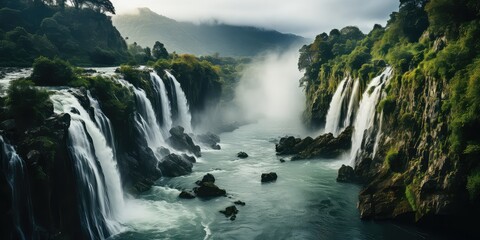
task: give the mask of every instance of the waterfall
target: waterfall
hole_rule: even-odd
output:
[[[372,127],[374,123],[376,110],[378,103],[380,100],[382,92],[382,88],[390,78],[392,74],[392,67],[387,67],[380,75],[371,80],[364,92],[360,101],[359,108],[353,125],[354,127],[354,131],[352,137],[352,142],[351,157],[350,164],[354,167],[357,155],[361,149],[365,131]]]
[[[61,90],[51,97],[55,108],[55,113],[70,113],[71,117],[71,123],[69,129],[69,143],[70,155],[74,163],[79,194],[80,210],[80,215],[82,223],[82,227],[91,239],[104,238],[116,233],[120,232],[121,228],[119,224],[120,212],[124,206],[123,192],[115,158],[112,148],[108,146],[106,138],[102,132],[76,98],[67,90]],[[96,114],[95,118],[100,117]]]
[[[360,82],[357,78],[357,80],[355,80],[352,91],[350,97],[348,105],[347,115],[345,118],[343,126],[345,127],[350,126],[352,122],[352,118],[354,115],[355,109],[357,106],[357,102],[358,96],[360,89]]]
[[[116,152],[115,143],[113,133],[113,129],[112,129],[110,121],[106,116],[101,110],[99,103],[96,99],[91,96],[90,91],[87,91],[87,96],[89,100],[90,104],[93,109],[94,113],[95,122],[98,127],[102,132],[106,139],[108,144],[112,149],[114,156]]]
[[[161,112],[162,120],[160,123],[161,125],[162,132],[165,138],[170,135],[168,131],[172,128],[172,115],[171,111],[170,102],[168,98],[167,91],[165,84],[158,74],[154,72],[150,73],[152,83],[157,100],[156,103],[157,108],[162,108],[156,112]]]
[[[35,224],[32,209],[33,211],[30,192],[30,187],[27,179],[25,162],[18,156],[12,145],[6,143],[0,134],[0,166],[10,188],[12,209],[12,215],[14,228],[14,239],[34,239],[38,238],[34,235],[35,228]],[[5,199],[2,199],[3,202],[9,202]]]
[[[120,79],[119,82],[124,86],[132,89],[135,95],[136,107],[137,112],[135,116],[135,120],[136,126],[146,138],[149,149],[150,148],[156,153],[158,148],[166,144],[156,117],[156,114],[154,110],[151,102],[148,98],[144,90],[135,87],[130,83],[124,80]]]
[[[327,113],[325,127],[325,133],[331,133],[335,136],[339,135],[340,128],[340,124],[342,112],[342,107],[343,101],[345,97],[345,88],[346,84],[351,80],[348,76],[341,81],[334,94],[330,103],[330,105],[329,109]]]
[[[177,125],[184,127],[186,133],[192,133],[191,118],[191,114],[190,114],[188,102],[185,94],[181,87],[181,85],[171,73],[167,71],[165,71],[168,77],[173,81],[175,89],[175,91],[177,99],[177,104],[178,114]]]

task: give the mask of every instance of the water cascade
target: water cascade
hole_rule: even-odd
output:
[[[347,114],[345,118],[343,126],[346,127],[346,126],[350,126],[352,123],[352,119],[354,115],[358,102],[357,103],[359,93],[360,91],[360,82],[358,79],[354,81],[353,90],[352,88],[351,94],[349,100]]]
[[[387,83],[390,78],[392,74],[392,67],[387,67],[380,75],[372,79],[365,90],[360,101],[359,108],[355,120],[353,124],[354,130],[352,137],[352,142],[351,157],[350,164],[354,166],[357,155],[361,149],[363,140],[366,130],[370,129],[374,124],[376,109],[378,104],[381,99],[382,92],[383,86]]]
[[[192,133],[191,118],[192,118],[189,109],[188,101],[184,92],[182,89],[180,84],[176,79],[170,72],[166,71],[165,71],[167,75],[173,82],[174,83],[177,103],[178,115],[177,122],[176,124],[181,126],[184,127],[186,133]]]
[[[0,134],[0,167],[8,183],[10,192],[11,194],[12,214],[14,229],[15,239],[30,239],[26,236],[30,236],[34,239],[36,239],[35,235],[31,233],[35,230],[35,225],[32,210],[33,211],[30,193],[30,187],[27,179],[25,162],[18,156],[12,145],[6,143]],[[2,201],[7,202],[4,198]]]
[[[115,143],[114,139],[113,130],[111,126],[111,122],[101,110],[99,103],[96,99],[91,96],[90,91],[87,91],[87,96],[89,100],[90,104],[93,109],[94,113],[95,122],[100,130],[101,130],[106,139],[109,146],[111,147],[114,154],[114,156],[116,151],[115,147]]]
[[[152,149],[155,154],[159,148],[165,145],[165,141],[154,110],[151,102],[148,98],[144,90],[135,87],[130,83],[124,80],[120,79],[119,82],[124,86],[132,89],[135,95],[136,107],[137,112],[135,118],[136,125],[139,130],[146,139],[147,141],[148,147]]]
[[[162,108],[156,111],[161,113],[162,118],[160,122],[161,128],[163,132],[162,132],[165,138],[169,135],[168,131],[172,128],[172,115],[171,111],[170,102],[168,98],[167,90],[165,84],[161,78],[155,72],[151,72],[150,75],[155,94],[157,108]]]
[[[345,88],[350,79],[348,76],[341,81],[334,94],[330,103],[329,109],[327,113],[325,127],[325,133],[331,133],[335,136],[339,135],[342,111],[342,107],[346,93]]]
[[[124,203],[122,187],[115,157],[112,148],[108,145],[107,140],[102,131],[90,117],[88,113],[74,96],[66,90],[62,90],[57,92],[51,98],[54,104],[56,113],[70,113],[71,117],[71,123],[69,129],[69,137],[68,142],[71,156],[75,169],[80,201],[79,211],[84,232],[92,239],[105,238],[121,231],[121,227],[119,223]],[[98,114],[101,112],[99,108],[95,112],[95,118],[101,118],[103,114]],[[108,124],[106,128],[111,128]]]

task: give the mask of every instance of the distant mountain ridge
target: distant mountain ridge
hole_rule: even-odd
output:
[[[169,52],[188,53],[199,55],[209,55],[217,53],[223,56],[252,56],[269,49],[286,48],[293,44],[305,42],[305,38],[291,34],[286,34],[271,30],[266,30],[253,27],[243,26],[237,26],[222,24],[196,24],[185,22],[179,22],[156,13],[147,8],[140,8],[138,14],[129,14],[114,16],[112,20],[114,25],[127,40],[130,43],[136,42],[144,47],[152,47],[155,41],[163,42]]]

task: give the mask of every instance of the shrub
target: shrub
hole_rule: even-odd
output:
[[[470,199],[473,201],[480,198],[480,170],[477,170],[470,174],[467,178],[467,186],[466,186],[469,193]]]
[[[42,123],[47,118],[53,114],[53,105],[49,98],[49,92],[35,88],[33,82],[25,79],[20,79],[11,82],[11,84],[8,89],[7,104],[10,114],[16,121],[20,127],[24,127]]]
[[[407,185],[405,189],[405,195],[412,209],[415,211],[417,210],[415,198],[415,196],[411,186],[409,185]]]
[[[68,83],[76,79],[72,68],[70,64],[58,58],[51,59],[44,57],[39,57],[34,61],[33,68],[33,72],[31,78],[36,85],[41,86],[65,86],[70,84]]]

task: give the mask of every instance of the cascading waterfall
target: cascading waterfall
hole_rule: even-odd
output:
[[[135,96],[137,113],[135,116],[135,120],[137,127],[142,133],[142,135],[146,137],[148,147],[152,149],[156,153],[159,148],[165,145],[165,141],[160,127],[157,120],[156,115],[151,102],[148,98],[144,90],[137,88],[130,83],[124,80],[120,79],[119,82],[124,86],[132,89]]]
[[[95,121],[97,125],[100,129],[105,137],[109,146],[111,147],[114,154],[114,156],[116,151],[115,146],[114,138],[113,134],[113,130],[111,126],[111,122],[101,110],[99,103],[96,99],[91,96],[90,91],[87,91],[87,96],[89,100],[91,107],[93,108]]]
[[[168,98],[167,91],[165,84],[161,78],[155,72],[151,72],[150,74],[152,83],[156,96],[158,100],[156,104],[158,108],[162,108],[160,110],[162,117],[161,126],[162,132],[165,138],[169,135],[168,131],[171,129],[172,125],[172,115],[171,111],[170,102]]]
[[[35,235],[35,224],[32,209],[33,211],[30,193],[30,187],[27,179],[25,162],[18,155],[13,147],[5,142],[2,136],[0,134],[0,157],[1,169],[7,180],[11,193],[12,213],[13,223],[15,228],[14,235],[14,239],[38,239]],[[2,201],[6,201],[4,198]]]
[[[71,121],[69,129],[69,143],[70,155],[74,161],[77,183],[79,191],[80,205],[80,214],[83,228],[85,233],[92,239],[105,238],[121,231],[121,227],[119,223],[121,215],[121,211],[124,206],[123,192],[115,158],[112,148],[108,146],[106,138],[102,132],[76,98],[71,93],[66,90],[62,90],[55,93],[51,98],[54,104],[56,113],[70,113],[71,117]],[[102,116],[96,116],[101,110],[95,111],[95,118]]]
[[[374,123],[376,108],[381,97],[382,91],[382,87],[387,83],[390,78],[392,74],[392,67],[387,67],[380,75],[371,80],[364,92],[360,101],[359,108],[353,125],[354,127],[354,131],[352,137],[351,159],[350,162],[351,166],[355,166],[355,160],[359,151],[361,150],[362,144],[363,139],[365,134],[365,131],[372,127]]]
[[[349,126],[350,126],[352,122],[352,118],[356,107],[358,106],[356,105],[360,89],[360,82],[358,79],[354,81],[353,89],[352,90],[349,101],[348,106],[347,114],[344,121],[344,127]]]
[[[342,108],[343,100],[346,94],[345,93],[345,87],[347,83],[350,79],[348,76],[341,81],[334,94],[330,103],[330,105],[329,109],[327,113],[325,127],[325,133],[331,133],[335,136],[339,135]]]
[[[173,82],[174,83],[177,100],[178,117],[177,122],[178,120],[177,125],[184,127],[186,133],[192,133],[191,118],[192,118],[190,113],[189,108],[188,102],[185,94],[181,87],[180,83],[177,80],[170,72],[166,71],[165,71],[167,75]]]

